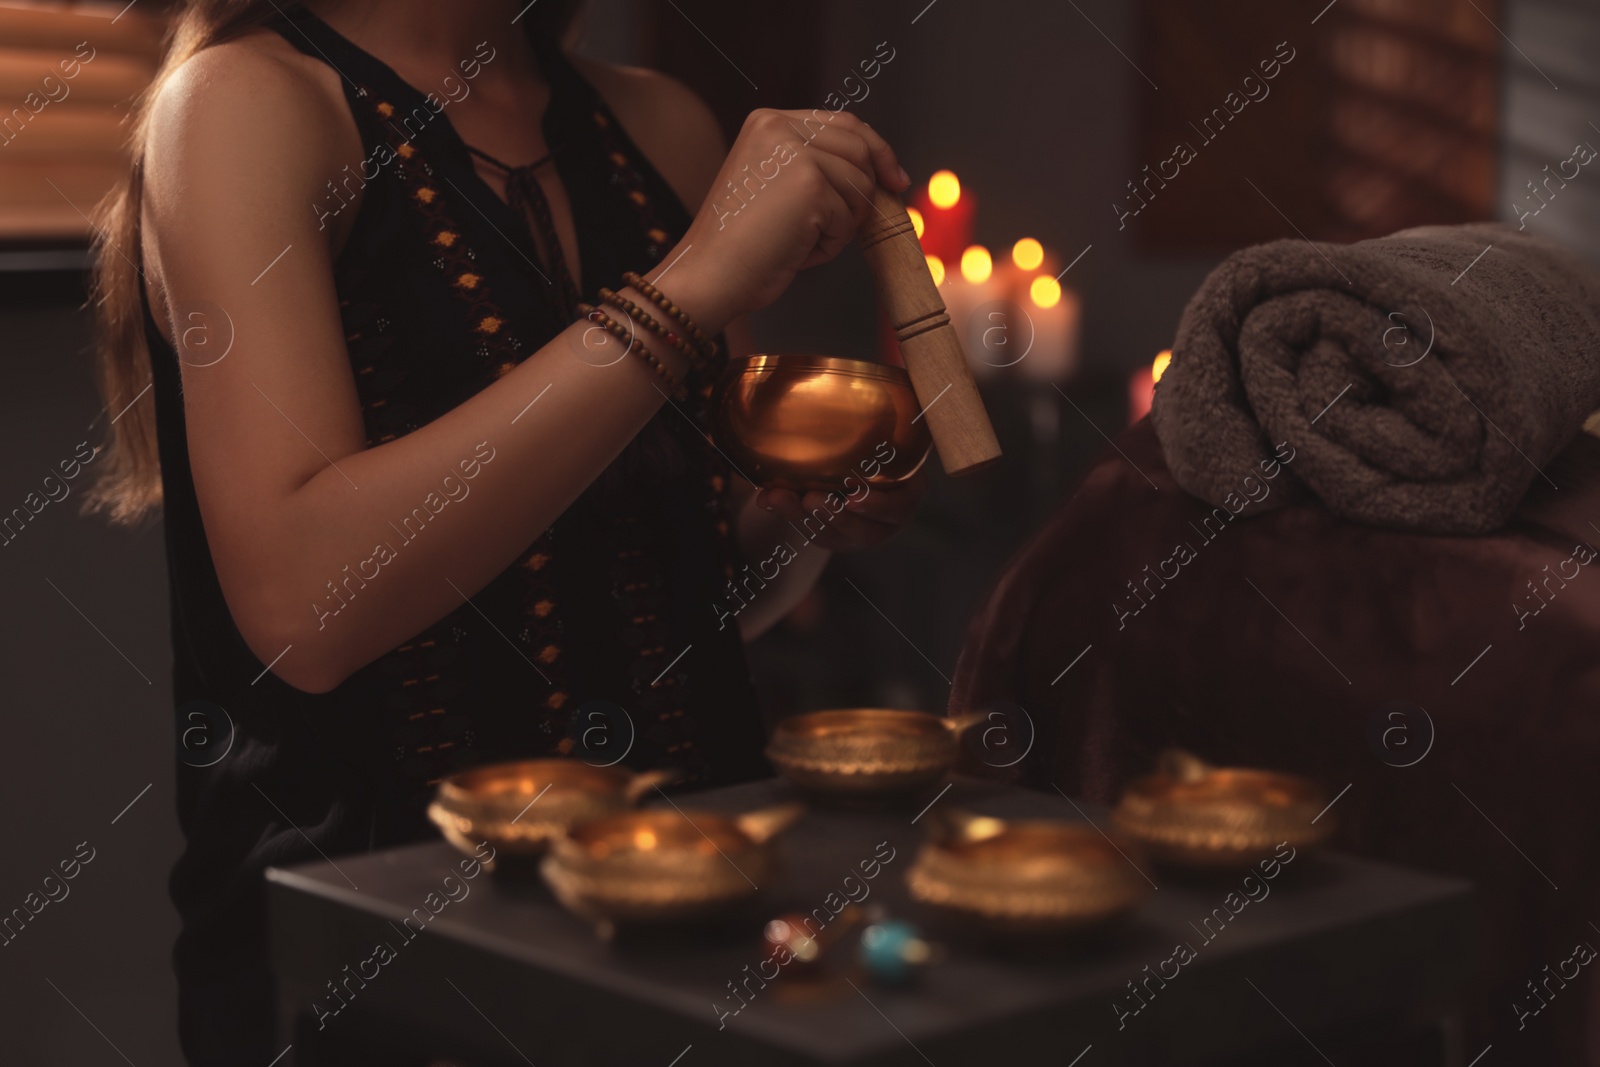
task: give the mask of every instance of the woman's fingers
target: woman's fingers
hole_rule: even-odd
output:
[[[838,112],[835,121],[836,125],[861,137],[867,145],[873,162],[878,184],[891,191],[901,193],[912,183],[890,145],[866,123],[849,112]]]
[[[819,508],[826,514],[831,514],[837,509],[837,519],[846,517],[863,522],[895,528],[905,524],[913,517],[922,496],[922,487],[919,481],[889,486],[870,487],[864,495],[854,499],[846,497],[842,508],[839,507],[840,495],[816,491],[808,492],[800,501],[800,509],[807,514],[814,514]],[[828,505],[831,496],[833,507]]]
[[[698,319],[716,326],[772,303],[789,285],[797,271],[833,259],[872,213],[876,186],[902,192],[908,184],[893,153],[883,139],[852,114],[819,109],[808,112],[759,109],[750,114],[723,165],[672,262],[693,246],[695,252],[670,280],[671,296]]]
[[[835,156],[850,164],[863,175],[862,183],[857,184],[869,195],[875,182],[875,164],[868,142],[858,134],[836,126],[818,128],[812,126],[808,135],[796,130],[800,140],[807,148]]]
[[[758,491],[757,504],[767,510],[775,512],[787,518],[792,518],[800,513],[800,496],[791,489],[781,488],[765,488]]]
[[[764,505],[787,520],[810,541],[832,550],[869,547],[887,541],[900,527],[896,524],[853,513],[848,506],[840,510],[837,497],[832,508],[826,502],[829,494],[813,491],[802,497],[789,490],[767,490]]]
[[[843,493],[814,490],[801,494],[786,488],[762,489],[757,503],[793,523],[805,522],[808,537],[830,548],[854,548],[869,547],[886,541],[912,518],[923,493],[925,483],[920,475],[909,481],[890,486],[869,487],[864,495],[852,499]]]
[[[830,136],[842,135],[859,140],[866,158],[857,158],[853,147],[847,157],[864,171],[874,175],[874,182],[894,192],[903,192],[911,182],[890,145],[866,123],[850,112],[824,113],[826,121],[818,118],[818,112],[796,112],[785,112],[790,118],[792,127],[804,142],[820,144]],[[841,144],[836,139],[831,144]]]
[[[830,258],[853,239],[857,230],[872,210],[870,176],[846,160],[825,151],[808,149],[809,159],[831,187],[838,200],[838,204],[827,203],[830,209],[824,217],[818,248],[825,252],[824,258]]]
[[[872,173],[863,170],[846,159],[823,150],[809,149],[811,160],[844,203],[851,219],[850,237],[854,237],[856,230],[872,212]]]

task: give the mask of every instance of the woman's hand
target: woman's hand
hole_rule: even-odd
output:
[[[769,305],[785,290],[799,270],[832,259],[851,239],[873,209],[871,200],[875,185],[900,193],[910,184],[891,147],[865,123],[847,112],[762,110],[751,113],[678,250],[667,255],[651,279],[673,272],[661,288],[709,332],[717,332],[732,319]]]
[[[911,520],[925,491],[925,477],[920,473],[907,481],[887,486],[870,486],[868,492],[857,500],[813,490],[802,495],[792,490],[780,488],[763,489],[757,496],[757,504],[805,531],[813,544],[837,553],[875,547],[887,541]],[[829,506],[829,496],[834,496],[833,508]],[[841,509],[837,506],[840,499],[845,501]],[[812,534],[820,525],[820,533]]]

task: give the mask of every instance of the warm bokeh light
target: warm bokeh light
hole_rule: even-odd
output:
[[[915,234],[919,240],[923,236],[925,228],[924,220],[921,212],[914,207],[907,207],[907,213],[914,228]]]
[[[946,270],[943,261],[937,256],[927,254],[926,258],[929,270],[936,286],[942,286],[946,276]]]
[[[1046,309],[1056,306],[1062,298],[1062,291],[1059,282],[1054,278],[1047,275],[1041,275],[1034,278],[1030,285],[1030,296],[1032,300],[1038,307]]]
[[[1151,369],[1152,382],[1158,382],[1170,363],[1172,354],[1170,350],[1162,350],[1153,362]]]
[[[975,245],[967,248],[962,254],[960,262],[960,270],[963,277],[970,283],[977,284],[987,281],[991,275],[993,267],[992,259],[988,250],[982,246]]]
[[[933,205],[942,209],[952,208],[960,199],[961,189],[959,180],[955,174],[948,170],[941,170],[932,175],[928,183],[928,196]]]
[[[643,852],[654,849],[658,842],[656,834],[648,828],[642,828],[636,831],[634,838],[635,847]]]
[[[1043,263],[1044,251],[1040,242],[1032,238],[1023,238],[1016,242],[1012,251],[1013,262],[1022,270],[1029,271],[1037,269]]]

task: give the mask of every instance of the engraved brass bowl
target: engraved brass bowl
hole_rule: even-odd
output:
[[[803,814],[803,805],[790,804],[736,816],[675,808],[630,811],[583,823],[556,840],[541,866],[543,877],[559,901],[569,910],[602,924],[679,922],[701,918],[730,909],[755,895],[759,886],[770,883],[775,864],[771,839]]]
[[[1173,865],[1206,868],[1237,868],[1249,866],[1285,841],[1297,850],[1312,849],[1326,841],[1335,828],[1332,816],[1324,813],[1329,799],[1317,784],[1300,776],[1266,770],[1210,766],[1189,753],[1171,749],[1160,756],[1157,772],[1131,781],[1114,812],[1113,821],[1121,830],[1140,841],[1155,859]]]
[[[442,780],[427,814],[451,844],[470,856],[485,841],[500,855],[531,856],[543,853],[550,842],[580,822],[628,810],[651,788],[674,780],[679,772],[667,770],[634,774],[622,768],[593,766],[573,759],[538,759],[481,766]]]
[[[732,363],[713,397],[711,416],[714,440],[743,473],[762,486],[852,493],[856,479],[873,487],[907,480],[919,470],[929,454],[931,441],[907,372],[896,366],[840,358],[809,355],[753,355]]]
[[[1026,936],[1068,935],[1085,932],[1124,917],[1147,895],[1149,884],[1134,864],[1140,853],[1132,842],[1116,845],[1087,824],[1061,820],[1002,820],[953,811],[939,813],[907,877],[912,899],[998,934]]]
[[[807,792],[840,799],[872,800],[911,793],[940,781],[956,762],[959,736],[966,729],[986,720],[982,713],[956,717],[945,717],[917,711],[882,709],[839,709],[796,715],[778,722],[765,753],[782,775]]]

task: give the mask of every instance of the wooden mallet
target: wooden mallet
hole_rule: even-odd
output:
[[[872,214],[858,232],[859,243],[873,275],[878,298],[900,344],[905,365],[946,473],[962,475],[989,465],[1000,457],[1001,451],[957,333],[931,275],[914,227],[899,197],[880,188],[875,191]]]

